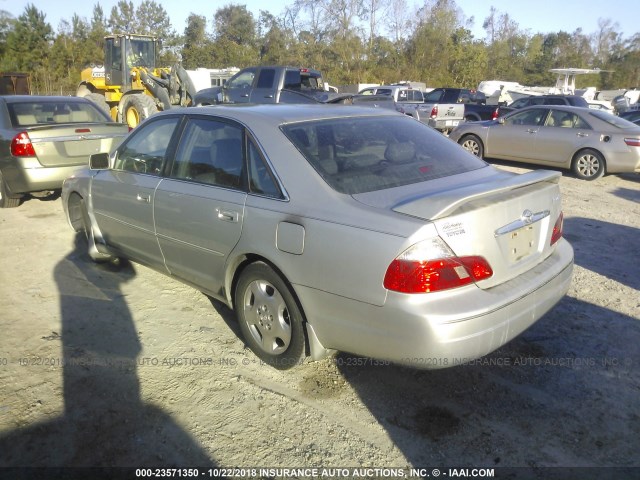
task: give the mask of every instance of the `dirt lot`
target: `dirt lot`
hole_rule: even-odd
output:
[[[332,468],[361,467],[495,468],[528,467],[526,471],[544,479],[544,467],[640,467],[640,175],[609,176],[589,183],[565,175],[561,182],[564,195],[565,236],[574,246],[576,258],[574,281],[568,296],[532,328],[497,352],[473,364],[437,371],[419,371],[344,355],[281,372],[260,364],[240,339],[233,314],[201,293],[139,265],[125,264],[119,269],[93,265],[76,244],[76,237],[65,222],[60,200],[30,199],[18,208],[0,210],[0,453],[0,466],[307,467]],[[609,473],[622,479],[640,475],[638,468]],[[503,163],[500,168],[525,171]]]

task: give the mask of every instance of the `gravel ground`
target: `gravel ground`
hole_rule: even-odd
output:
[[[409,468],[492,468],[497,475],[509,467],[528,467],[509,475],[531,474],[534,478],[547,478],[550,472],[561,472],[559,478],[571,478],[567,470],[547,470],[543,467],[617,467],[625,470],[596,470],[600,478],[640,478],[640,175],[608,176],[593,182],[580,181],[566,174],[561,178],[565,217],[565,236],[575,248],[576,267],[569,295],[533,327],[495,353],[468,365],[434,371],[415,370],[342,354],[284,372],[260,364],[242,342],[232,312],[201,293],[140,265],[124,263],[120,268],[91,264],[64,218],[60,200],[29,199],[18,208],[0,210],[0,385],[0,477],[17,473],[5,467],[114,466],[134,467]],[[254,476],[288,478],[305,476],[280,470]],[[390,476],[385,471],[366,470],[367,478]],[[502,162],[497,166],[519,172],[527,170]],[[455,476],[456,471],[444,470],[442,476]],[[340,476],[340,472],[326,472],[327,478]]]

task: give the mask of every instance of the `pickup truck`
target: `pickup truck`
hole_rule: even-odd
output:
[[[437,88],[426,94],[425,103],[455,103],[464,105],[464,117],[465,121],[471,121],[494,120],[499,117],[499,111],[497,105],[486,105],[486,97],[484,93],[469,89],[453,88]]]
[[[233,76],[222,86],[203,89],[195,93],[193,105],[209,105],[226,103],[314,103],[321,99],[329,97],[329,92],[325,91],[324,83],[320,72],[316,70],[300,68],[279,66],[252,66],[241,70]]]
[[[462,105],[441,103],[425,104],[426,99],[425,94],[421,91],[402,84],[388,85],[367,88],[360,91],[360,95],[386,95],[391,96],[394,100],[398,111],[411,116],[437,130],[446,133],[452,129],[460,123],[464,121],[464,108]]]
[[[251,66],[243,69],[227,80],[224,85],[200,90],[195,94],[192,105],[197,106],[236,103],[319,103],[346,104],[360,106],[386,108],[396,108],[392,100],[387,96],[377,96],[373,97],[354,94],[340,94],[331,91],[326,87],[320,72],[312,69],[283,66]]]

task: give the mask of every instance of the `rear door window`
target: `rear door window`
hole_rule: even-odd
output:
[[[188,121],[182,134],[170,175],[173,178],[193,181],[206,184],[235,189],[239,189],[243,187],[242,175],[244,162],[243,147],[243,132],[241,127],[221,121],[204,118],[193,118]]]
[[[541,124],[546,117],[548,112],[547,109],[541,108],[530,108],[505,117],[504,123],[507,125],[516,125],[537,126]]]
[[[257,83],[256,88],[273,88],[274,86],[275,73],[275,69],[269,68],[264,68],[260,71]]]

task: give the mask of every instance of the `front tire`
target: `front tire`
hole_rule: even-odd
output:
[[[602,177],[604,175],[606,166],[604,157],[598,151],[591,149],[586,149],[577,153],[572,162],[572,170],[578,178],[589,181]]]
[[[465,135],[458,142],[463,148],[479,158],[483,158],[484,154],[484,148],[481,140],[477,136],[473,135]]]
[[[302,362],[305,356],[304,316],[287,284],[280,275],[262,261],[247,266],[240,276],[235,290],[234,305],[240,328],[247,345],[262,361],[280,370],[286,370]]]
[[[22,196],[11,195],[2,175],[0,171],[0,208],[14,208],[19,206],[21,201]]]
[[[158,112],[158,109],[153,99],[147,95],[143,94],[132,94],[125,97],[122,102],[120,117],[120,122],[125,123],[131,128],[135,128],[145,119]]]

